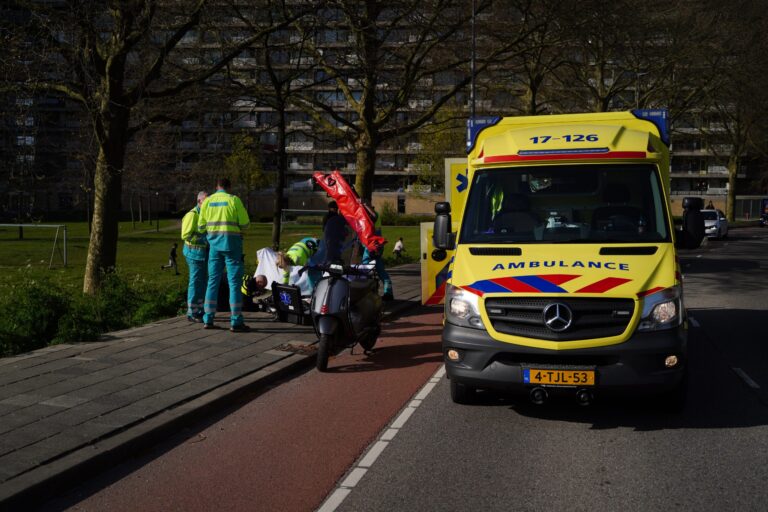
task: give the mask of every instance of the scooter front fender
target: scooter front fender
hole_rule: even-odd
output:
[[[319,334],[333,336],[337,331],[339,322],[338,318],[331,316],[323,316],[316,319],[316,329]]]

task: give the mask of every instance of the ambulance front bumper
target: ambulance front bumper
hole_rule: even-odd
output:
[[[484,330],[461,327],[446,323],[442,335],[442,346],[447,375],[461,384],[480,389],[493,389],[505,391],[526,390],[535,386],[524,382],[524,369],[593,370],[595,375],[594,391],[602,393],[633,394],[660,393],[674,389],[682,382],[687,364],[687,331],[683,326],[669,330],[634,333],[630,339],[620,344],[593,348],[555,351],[512,344],[495,340]],[[671,355],[677,356],[679,363],[673,368],[666,368],[665,359]],[[447,354],[450,349],[459,351],[460,359],[455,362],[448,359]]]

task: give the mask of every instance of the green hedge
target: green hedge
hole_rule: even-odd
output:
[[[4,357],[41,348],[51,344],[97,340],[101,333],[122,329],[181,314],[184,310],[186,290],[162,288],[137,278],[129,279],[119,273],[111,273],[105,276],[102,291],[94,297],[83,295],[79,289],[55,283],[49,279],[37,277],[25,270],[19,270],[14,282],[0,299],[0,307],[4,313],[0,317],[0,356]]]
[[[381,208],[380,214],[382,217],[382,224],[389,226],[417,226],[424,222],[434,222],[434,215],[399,214],[394,206],[391,202],[384,202]]]

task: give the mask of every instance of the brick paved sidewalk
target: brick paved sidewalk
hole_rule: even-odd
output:
[[[246,323],[253,329],[247,333],[228,332],[228,315],[218,315],[217,322],[223,329],[207,330],[180,317],[106,335],[98,342],[54,346],[19,356],[0,359],[0,509],[26,501],[41,499],[40,491],[49,496],[75,476],[116,462],[142,444],[149,443],[250,389],[256,389],[297,369],[312,364],[313,351],[301,349],[317,341],[312,327],[274,322],[264,313],[246,313]],[[397,300],[385,304],[385,315],[391,315],[420,302],[420,280],[418,263],[389,269]]]

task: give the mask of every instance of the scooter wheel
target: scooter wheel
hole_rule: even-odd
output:
[[[329,336],[325,334],[321,334],[319,338],[317,351],[316,366],[317,370],[321,372],[327,371],[329,357],[330,351],[331,340]]]
[[[380,328],[377,328],[369,334],[360,340],[360,345],[364,350],[369,351],[374,347],[377,341],[378,337],[380,333]]]

